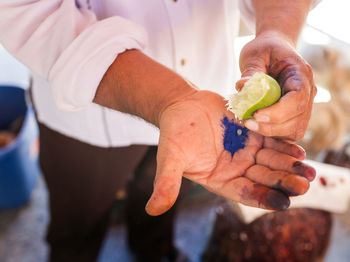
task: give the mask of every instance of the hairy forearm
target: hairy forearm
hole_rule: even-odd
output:
[[[304,24],[312,2],[312,0],[254,0],[254,5],[256,13],[256,34],[257,36],[264,33],[269,31],[284,35],[285,37],[289,39],[294,46],[296,45],[299,35]]]
[[[170,105],[197,91],[189,83],[180,76],[171,70],[151,59],[138,50],[129,50],[119,55],[107,71],[99,85],[94,100],[94,102],[103,106],[122,112],[138,116],[157,126],[159,125],[159,119],[162,111]]]

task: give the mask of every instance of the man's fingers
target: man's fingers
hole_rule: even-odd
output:
[[[260,124],[264,123],[275,124],[280,124],[285,123],[293,119],[300,119],[308,116],[308,111],[310,114],[312,106],[313,99],[317,91],[312,81],[304,74],[295,70],[288,73],[283,73],[279,80],[284,94],[278,102],[269,107],[258,110],[254,115],[254,119]]]
[[[301,176],[296,174],[292,174],[284,171],[273,171],[265,166],[259,165],[254,165],[247,170],[245,176],[254,182],[264,185],[268,187],[278,189],[282,191],[286,194],[290,196],[302,195],[302,194],[306,193],[309,188],[309,181],[305,178]]]
[[[282,96],[278,102],[268,107],[258,110],[254,115],[254,119],[259,123],[273,123],[280,124],[294,118],[303,113],[308,109],[309,99],[305,99],[305,92],[297,91],[292,91]]]
[[[305,150],[301,147],[295,144],[287,143],[287,142],[269,137],[264,137],[264,143],[263,147],[273,149],[281,153],[287,154],[300,160],[305,160],[306,156]]]
[[[245,177],[239,177],[227,182],[222,188],[215,193],[224,197],[243,204],[245,205],[272,210],[284,210],[289,207],[290,203],[288,196],[281,192],[253,182]]]
[[[301,124],[298,118],[295,118],[291,120],[284,123],[279,124],[263,123],[257,123],[255,120],[251,119],[247,120],[244,124],[247,128],[260,134],[263,136],[268,137],[277,137],[281,139],[284,139],[293,141],[297,141],[301,139],[303,135],[304,128],[301,128]]]
[[[243,87],[246,82],[252,77],[250,76],[244,76],[244,77],[242,76],[236,83],[235,87],[237,91],[240,91]]]
[[[259,151],[256,156],[256,164],[263,165],[273,170],[280,170],[285,171],[291,173],[295,173],[300,175],[306,178],[310,181],[314,179],[316,174],[314,168],[303,163],[297,159],[289,155],[278,152],[272,149],[265,148]]]
[[[249,119],[244,122],[244,125],[249,129],[265,136],[272,136],[290,140],[293,141],[298,141],[303,137],[310,117],[312,107],[313,99],[316,93],[315,87],[312,81],[308,78],[306,74],[295,70],[290,70],[280,75],[279,80],[280,84],[282,84],[284,94],[277,103],[265,108],[258,110],[254,115],[254,119]]]
[[[303,137],[306,130],[307,124],[310,118],[312,106],[312,100],[310,100],[307,108],[302,114],[295,116],[295,117],[281,123],[263,122],[258,122],[253,119],[248,119],[244,124],[247,128],[260,134],[264,136],[272,136],[293,141],[299,141]]]
[[[221,155],[217,166],[209,176],[207,174],[198,179],[198,174],[185,174],[186,177],[202,185],[209,190],[228,199],[239,202],[246,205],[262,208],[276,210],[285,210],[289,205],[289,197],[280,190],[276,190],[254,182],[247,178],[242,176],[254,163],[254,157],[252,160],[250,153],[245,154],[246,147],[244,150],[240,150],[232,157],[229,152],[225,151]],[[253,138],[250,142],[254,142]]]
[[[241,78],[241,79],[236,82],[236,90],[240,91],[242,87],[243,87],[245,82],[257,72],[260,72],[267,73],[266,62],[263,58],[256,56],[250,56],[249,59],[245,58],[241,56],[240,59],[240,68],[242,73]]]
[[[256,130],[252,130],[264,136],[269,137],[277,137],[281,139],[293,141],[299,141],[304,135],[306,128],[308,117],[302,118],[304,117],[299,117],[290,120],[284,123],[280,124],[261,123],[257,124],[254,120],[246,120],[245,126],[249,129],[256,128]],[[250,126],[253,125],[253,127]]]
[[[146,210],[148,214],[154,216],[159,215],[165,212],[171,208],[175,202],[178,196],[182,181],[183,169],[179,161],[168,157],[157,164],[157,172],[155,180],[154,185],[153,193],[148,202],[146,206]]]

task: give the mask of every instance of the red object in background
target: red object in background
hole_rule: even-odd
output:
[[[332,224],[332,218],[330,213],[325,211],[304,208],[290,209],[280,212],[275,212],[266,214],[258,218],[249,224],[245,224],[232,209],[232,205],[227,200],[223,200],[218,206],[218,211],[212,234],[203,255],[203,262],[279,262],[312,262],[321,261],[328,247]]]
[[[327,186],[327,180],[323,177],[321,176],[319,179],[321,184],[324,186]]]

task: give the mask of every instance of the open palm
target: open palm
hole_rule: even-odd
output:
[[[170,106],[162,113],[160,121],[160,137],[157,158],[157,172],[154,185],[154,191],[146,207],[147,212],[152,215],[159,215],[168,210],[175,202],[179,192],[183,176],[203,186],[210,191],[227,198],[247,205],[269,209],[280,210],[286,209],[289,205],[289,196],[303,194],[308,190],[309,182],[315,177],[315,171],[299,161],[305,158],[305,152],[298,146],[270,138],[264,137],[249,130],[244,149],[239,150],[233,155],[228,151],[224,149],[223,139],[224,135],[224,129],[221,123],[223,118],[234,119],[234,115],[226,110],[224,98],[216,94],[208,91],[199,91],[185,99]]]

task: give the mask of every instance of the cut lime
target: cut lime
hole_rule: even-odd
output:
[[[228,103],[228,110],[232,111],[240,120],[244,120],[252,117],[253,113],[259,109],[269,106],[277,102],[281,95],[281,89],[277,81],[273,78],[268,75],[261,72],[258,72],[253,75],[244,85],[242,89],[236,94],[234,94],[229,98]]]

